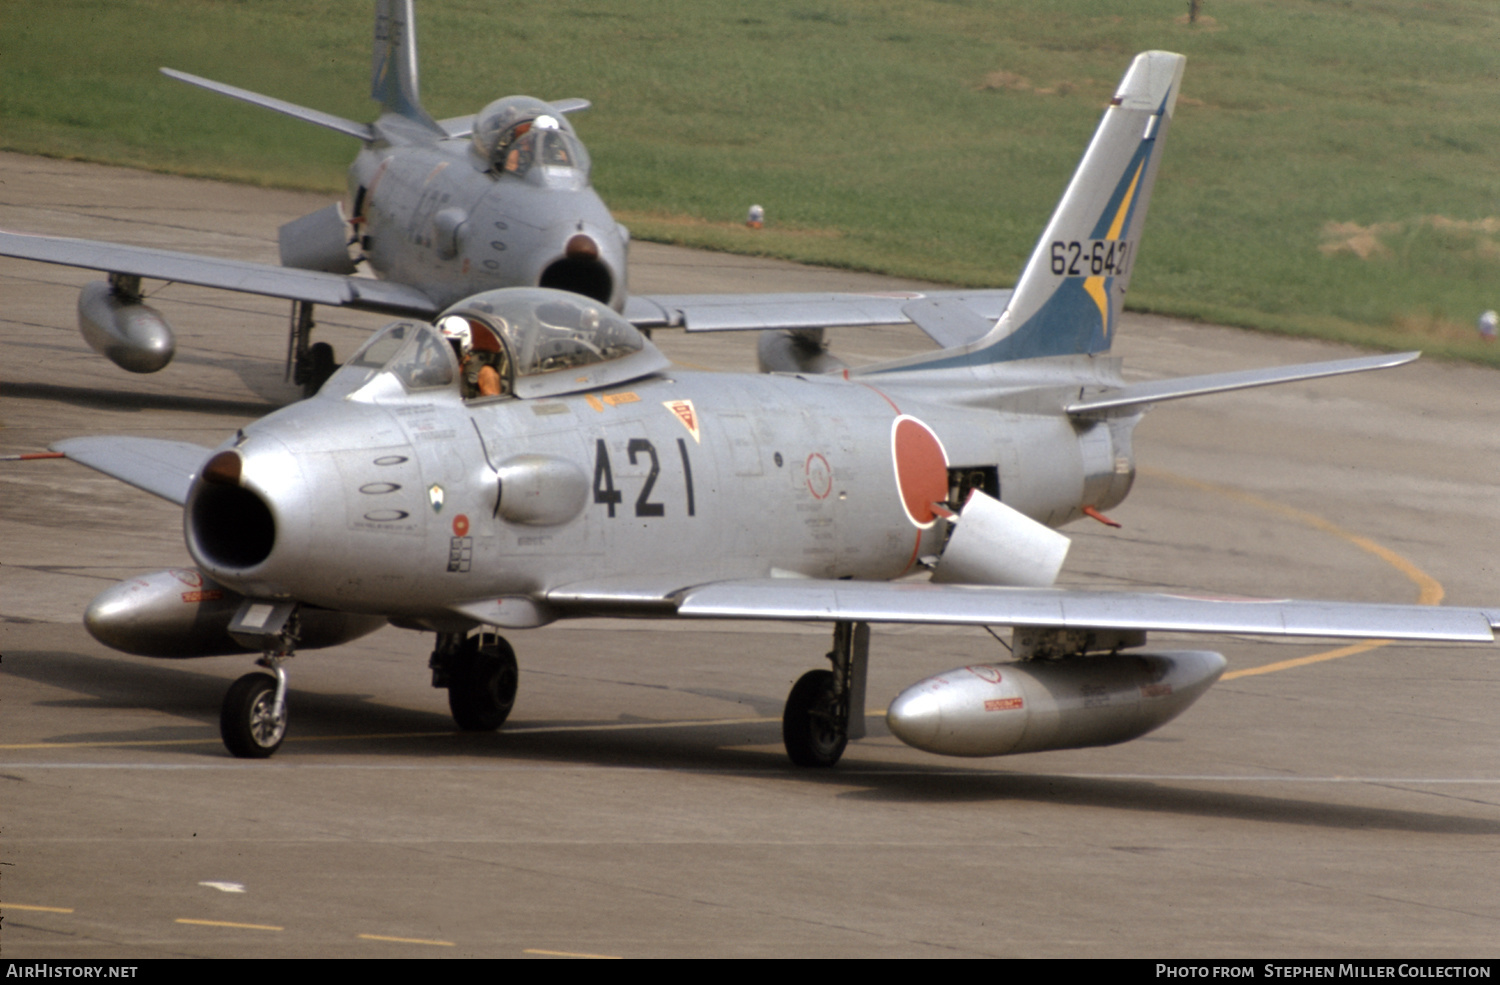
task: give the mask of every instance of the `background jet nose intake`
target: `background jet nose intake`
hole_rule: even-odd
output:
[[[587,234],[577,233],[567,241],[563,257],[550,265],[543,271],[538,286],[574,292],[606,304],[610,302],[613,291],[614,277],[608,265],[600,259],[599,244]]]

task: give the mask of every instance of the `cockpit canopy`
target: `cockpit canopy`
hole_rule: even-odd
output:
[[[547,397],[613,386],[664,370],[670,361],[623,317],[606,305],[572,293],[542,288],[509,288],[478,294],[444,311],[438,322],[457,315],[469,323],[471,334],[469,361],[461,367],[453,347],[433,325],[403,320],[389,325],[365,344],[321,389],[318,396],[384,401],[419,391],[460,388],[482,363],[495,369],[501,378],[500,394],[528,398]]]
[[[369,384],[376,383],[361,398],[379,400],[409,392],[453,386],[458,376],[458,367],[450,346],[432,327],[418,322],[400,321],[388,325],[362,346],[319,390],[318,397],[345,397],[366,389]]]
[[[550,396],[614,385],[660,371],[669,365],[667,358],[622,316],[603,303],[572,293],[542,288],[511,288],[487,292],[462,301],[444,312],[442,318],[461,316],[470,322],[476,352],[483,352],[486,336],[497,340],[501,351],[497,360],[509,374],[504,388],[523,398]]]
[[[565,116],[542,100],[527,96],[510,96],[489,104],[475,118],[472,134],[472,149],[487,170],[497,173],[508,173],[524,178],[535,168],[542,168],[545,175],[587,178],[591,165],[587,153]]]

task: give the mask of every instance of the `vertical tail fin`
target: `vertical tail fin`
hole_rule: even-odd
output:
[[[986,353],[986,362],[1029,357],[1107,351],[1118,323],[1185,64],[1184,55],[1152,50],[1137,56],[1122,80],[1083,159],[1021,275],[1010,302],[992,331],[974,345]]]
[[[976,341],[929,356],[884,365],[876,371],[974,366],[1010,360],[1108,351],[1118,325],[1164,143],[1185,66],[1184,55],[1151,50],[1137,56],[1123,78],[1077,170],[1021,274],[1008,305],[990,331]]]
[[[422,107],[419,98],[415,24],[412,0],[376,0],[371,97],[380,103],[383,113],[397,115],[446,136],[445,132]]]

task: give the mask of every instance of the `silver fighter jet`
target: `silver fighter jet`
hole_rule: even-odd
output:
[[[216,449],[141,438],[75,438],[53,446],[71,458],[184,506],[187,546],[197,566],[133,578],[102,593],[84,617],[96,638],[123,651],[171,658],[258,651],[262,667],[231,687],[220,713],[224,741],[236,756],[271,756],[287,731],[286,659],[295,652],[347,641],[386,623],[437,634],[429,666],[462,729],[497,729],[517,695],[517,662],[509,644],[493,632],[588,616],[810,620],[832,623],[831,669],[811,670],[794,685],[783,712],[786,751],[801,766],[831,766],[862,732],[869,624],[897,622],[1012,626],[1015,662],[961,668],[917,683],[889,703],[888,724],[900,739],[934,753],[975,756],[1116,743],[1144,734],[1180,713],[1217,680],[1226,663],[1216,652],[1148,649],[1147,631],[1492,642],[1500,611],[1294,601],[1239,601],[1053,588],[1069,542],[1053,528],[1120,503],[1134,480],[1131,431],[1154,402],[1399,365],[1414,353],[1126,385],[1109,353],[1184,69],[1182,55],[1150,51],[1134,59],[1004,311],[994,320],[950,298],[920,313],[974,339],[924,355],[848,370],[796,332],[768,331],[761,340],[762,375],[711,374],[675,367],[629,322],[601,299],[539,287],[490,290],[451,304],[435,321],[399,320],[372,338],[315,396],[243,428]]]
[[[351,213],[346,216],[341,202],[282,226],[279,237],[281,267],[90,241],[0,233],[0,254],[109,271],[109,281],[87,285],[79,301],[80,326],[89,344],[126,370],[151,373],[164,367],[175,353],[172,332],[159,312],[142,303],[141,278],[147,277],[287,298],[293,302],[289,371],[311,393],[334,370],[332,348],[310,342],[315,304],[427,317],[474,292],[506,286],[543,285],[573,291],[619,308],[624,304],[627,231],[617,224],[590,184],[590,158],[565,115],[589,107],[581,98],[549,102],[523,95],[495,100],[474,116],[436,122],[420,104],[412,0],[377,0],[371,93],[382,109],[375,123],[360,123],[174,70],[161,71],[182,81],[355,137],[364,144],[349,171]],[[361,258],[381,280],[353,276]]]
[[[710,330],[777,328],[819,329],[839,325],[893,324],[915,320],[905,309],[921,298],[782,295],[767,297],[668,296],[627,299],[628,230],[617,223],[590,184],[591,159],[566,116],[590,106],[585,99],[544,100],[518,95],[495,100],[474,116],[435,121],[420,104],[412,0],[376,0],[372,89],[382,115],[368,125],[171,69],[165,75],[357,138],[364,144],[349,171],[349,215],[340,202],[283,225],[279,234],[280,266],[96,241],[0,232],[0,255],[106,271],[110,279],[86,285],[77,304],[80,327],[88,344],[126,370],[145,374],[165,368],[175,353],[174,335],[161,313],[143,302],[143,277],[291,299],[287,375],[312,395],[337,365],[331,346],[311,341],[316,304],[428,318],[475,292],[513,286],[541,286],[574,292],[624,312],[638,326]],[[952,293],[992,318],[1003,308],[1008,291]],[[929,333],[951,342],[953,327],[914,308]],[[354,276],[360,259],[380,278]],[[808,335],[798,344],[816,347],[817,339]]]

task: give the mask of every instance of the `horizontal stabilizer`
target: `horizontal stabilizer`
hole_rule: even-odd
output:
[[[163,67],[160,71],[169,77],[198,87],[355,137],[368,143],[376,138],[370,125],[350,120],[236,87],[172,69]]]
[[[437,121],[438,124],[450,138],[467,138],[472,136],[475,114],[450,118]]]
[[[925,333],[943,348],[959,347],[982,338],[993,326],[993,320],[983,317],[963,302],[952,299],[928,298],[905,305],[901,311]]]
[[[1421,355],[1418,351],[1377,356],[1177,378],[1136,384],[1069,404],[1064,410],[1073,417],[1097,417],[1123,412],[1133,412],[1154,403],[1250,388],[1390,368],[1412,362]]]
[[[127,275],[145,277],[273,297],[394,314],[436,315],[439,308],[428,296],[416,288],[394,282],[143,247],[67,238],[0,232],[0,255]]]
[[[190,443],[135,437],[100,436],[68,439],[53,443],[50,448],[81,464],[179,505],[185,504],[192,479],[214,450]]]
[[[1232,600],[1164,594],[878,582],[767,579],[709,584],[682,592],[677,612],[685,617],[1009,626],[1013,627],[1260,635],[1297,637],[1370,638],[1456,642],[1494,642],[1495,611],[1429,606],[1282,600]]]

